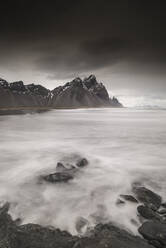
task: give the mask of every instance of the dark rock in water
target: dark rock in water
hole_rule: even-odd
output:
[[[155,240],[161,243],[162,247],[165,247],[166,245],[166,224],[162,223],[158,221],[148,221],[144,223],[143,223],[141,227],[138,230],[141,235],[146,239],[152,241],[150,240]]]
[[[62,163],[58,162],[56,168],[57,173],[58,172],[62,172],[66,170],[66,168]]]
[[[162,215],[166,214],[166,209],[164,207],[163,209],[159,209],[158,212],[161,216]]]
[[[139,214],[143,217],[147,219],[156,219],[160,220],[161,219],[159,215],[154,211],[150,208],[147,206],[141,205],[137,207],[137,210]]]
[[[31,224],[27,224],[19,227],[18,231],[16,233],[16,240],[19,246],[11,248],[61,248],[72,248],[75,243],[77,239],[73,237],[68,233],[64,231],[61,231],[57,229],[50,229],[45,227],[41,227],[40,225]]]
[[[129,201],[133,203],[138,203],[137,199],[131,195],[125,195],[121,194],[120,197],[127,201]]]
[[[4,207],[0,214],[0,247],[3,248],[79,248],[129,248],[150,248],[154,247],[150,245],[144,240],[137,236],[134,236],[129,233],[128,232],[117,227],[112,224],[100,224],[95,227],[94,230],[89,232],[89,236],[83,237],[77,237],[73,236],[67,232],[52,228],[47,227],[43,227],[39,225],[35,224],[28,224],[17,226],[8,213],[6,212],[7,208]],[[84,228],[87,223],[85,219],[81,219],[81,222],[78,223],[78,228]],[[149,240],[157,240],[155,234],[156,233],[152,234],[154,238]],[[160,235],[159,242],[162,238]],[[165,229],[161,230],[164,231]]]
[[[160,205],[164,208],[166,208],[166,202],[164,202]]]
[[[4,215],[3,214],[8,212],[10,207],[10,203],[6,202],[0,209],[0,215]]]
[[[40,177],[40,179],[51,183],[68,182],[68,181],[73,179],[75,174],[79,171],[79,168],[76,167],[70,164],[66,164],[66,166],[62,163],[59,162],[57,163],[56,172],[48,175],[44,175]],[[87,165],[88,163],[87,159],[85,158],[83,158],[78,161],[76,165],[79,167],[83,167]]]
[[[18,226],[15,223],[7,212],[6,212],[6,206],[4,206],[3,209],[0,214],[0,247],[3,248],[61,248],[72,248],[75,243],[78,239],[77,237],[74,237],[70,234],[64,231],[60,231],[59,229],[52,229],[38,225],[34,224],[29,224]]]
[[[89,216],[94,220],[92,221],[96,224],[104,223],[108,222],[108,218],[107,209],[103,204],[98,204],[97,206],[97,210],[92,214]]]
[[[95,227],[95,228],[91,233],[91,237],[83,237],[78,241],[76,243],[74,247],[72,248],[155,248],[149,244],[144,240],[137,236],[132,235],[126,231],[119,228],[111,224],[100,224]]]
[[[134,219],[132,219],[130,220],[132,224],[138,227],[140,225],[138,221]]]
[[[142,187],[135,187],[133,188],[133,192],[134,192],[138,200],[142,203],[143,203],[147,205],[151,208],[157,210],[161,205],[162,198],[157,194],[146,188],[141,186]]]
[[[117,205],[124,205],[125,203],[126,202],[120,199],[117,199],[116,204]]]
[[[14,236],[13,232],[14,232],[16,226],[11,217],[8,213],[9,207],[9,203],[7,203],[2,207],[0,209],[0,247],[4,248],[8,248],[9,243],[10,244],[10,241],[13,241],[13,236]],[[9,247],[10,248],[10,246]]]
[[[87,165],[88,165],[88,160],[85,158],[80,159],[76,164],[78,167],[83,167]]]
[[[73,176],[71,174],[64,172],[58,172],[44,176],[41,177],[43,180],[51,183],[57,183],[64,182],[68,182],[68,181],[73,179]]]
[[[76,229],[79,234],[83,234],[87,229],[89,224],[88,220],[82,217],[79,217],[76,222]]]
[[[159,241],[155,240],[150,240],[148,243],[152,245],[157,248],[163,248],[163,246]]]

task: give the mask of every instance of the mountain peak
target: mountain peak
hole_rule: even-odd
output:
[[[83,80],[79,77],[77,77],[70,82],[58,87],[51,91],[41,85],[37,84],[33,84],[24,85],[23,81],[18,81],[9,83],[3,79],[0,79],[0,107],[37,107],[62,108],[71,108],[94,107],[121,107],[121,105],[116,98],[110,99],[106,88],[103,84],[98,82],[94,74],[89,76],[83,79]]]

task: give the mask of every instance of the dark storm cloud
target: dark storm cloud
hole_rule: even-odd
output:
[[[73,71],[73,74],[78,73],[82,73],[85,71],[98,69],[116,62],[121,57],[123,52],[124,53],[128,47],[129,43],[128,43],[120,38],[112,37],[104,37],[89,41],[88,40],[76,45],[74,50],[71,45],[71,49],[67,48],[64,47],[59,50],[55,47],[46,51],[46,55],[43,55],[43,57],[40,57],[36,63],[39,69],[45,69],[49,71],[58,71],[58,76],[62,73],[62,77],[64,77],[64,70],[67,78]],[[57,77],[57,72],[54,76]],[[72,52],[68,52],[68,49],[71,51]],[[54,53],[51,52],[54,50]],[[50,53],[50,55],[47,54]]]
[[[18,57],[22,63],[30,65],[38,71],[48,72],[50,78],[66,78],[71,77],[76,74],[84,73],[110,66],[124,60],[137,62],[137,64],[148,63],[165,64],[166,53],[165,10],[166,10],[164,1],[112,0],[90,0],[92,1],[65,0],[45,1],[18,0],[14,1],[4,1],[1,5],[0,38],[0,52],[1,56],[0,65],[4,65],[10,67],[10,63],[16,61]],[[30,62],[30,57],[34,58]]]

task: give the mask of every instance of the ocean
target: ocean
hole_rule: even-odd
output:
[[[166,201],[166,111],[158,109],[154,110],[134,109],[127,108],[117,109],[101,108],[99,109],[52,110],[47,112],[33,114],[0,116],[0,201],[1,205],[7,201],[11,203],[10,212],[14,219],[21,218],[22,223],[36,223],[48,226],[54,226],[77,235],[76,224],[80,218],[87,219],[89,227],[94,226],[98,221],[103,222],[111,221],[117,225],[125,228],[132,233],[137,233],[137,229],[140,224],[139,218],[137,215],[135,204],[128,202],[122,206],[116,204],[120,194],[132,194],[132,184],[139,183],[160,194]],[[81,169],[74,179],[66,183],[53,184],[49,183],[40,184],[38,180],[39,176],[55,172],[57,162],[61,162],[74,165],[80,157],[88,159],[89,163],[86,167]]]

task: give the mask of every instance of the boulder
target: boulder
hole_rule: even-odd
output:
[[[153,210],[147,206],[141,205],[137,207],[137,210],[140,215],[146,219],[155,219],[160,220],[161,218],[159,214],[158,214]]]
[[[57,173],[48,174],[50,175],[41,176],[41,179],[47,182],[54,183],[68,182],[68,181],[73,179],[73,177],[70,173],[64,172],[55,172]]]
[[[161,206],[164,208],[166,208],[166,202],[162,202]]]
[[[147,205],[154,210],[160,209],[159,208],[161,205],[162,200],[161,196],[160,196],[152,191],[142,186],[135,186],[134,188],[133,186],[133,191],[135,194],[138,201]]]
[[[87,165],[88,165],[88,160],[85,158],[80,159],[79,161],[77,161],[76,165],[79,167],[83,167]]]
[[[56,168],[56,172],[63,172],[67,169],[66,168],[63,163],[59,162],[58,161]]]
[[[119,206],[120,204],[120,206],[125,204],[125,201],[121,200],[122,199],[117,199],[116,204],[117,205]]]
[[[141,235],[146,239],[150,241],[154,241],[152,240],[158,241],[161,245],[165,247],[166,245],[166,224],[160,222],[155,220],[151,220],[144,223],[142,225],[138,230]]]
[[[76,245],[72,248],[155,248],[149,244],[143,239],[137,236],[135,236],[122,229],[121,229],[110,223],[108,224],[98,224],[91,233],[91,235],[87,237],[83,237],[74,244]]]
[[[123,248],[151,248],[153,247],[144,240],[137,236],[135,236],[120,228],[111,223],[107,224],[100,224],[96,226],[93,230],[90,230],[87,236],[79,237],[73,236],[67,232],[56,229],[52,227],[43,227],[39,225],[35,224],[16,225],[15,223],[7,212],[9,204],[0,209],[0,247],[3,248]],[[77,223],[77,229],[81,231],[88,226],[88,222],[85,218],[80,218]],[[154,239],[149,239],[149,241],[159,241],[155,237],[155,233],[152,233]],[[161,233],[161,229],[159,234],[164,234],[162,233],[166,230],[163,228]],[[162,239],[160,235],[159,243],[161,239]]]
[[[88,220],[82,217],[78,217],[76,221],[76,225],[75,226],[78,233],[79,234],[84,234],[86,231],[89,225],[89,224]]]
[[[138,203],[137,199],[133,196],[131,195],[125,195],[121,194],[120,197],[125,200],[128,201],[132,202],[133,203]]]
[[[160,209],[159,208],[158,212],[161,216],[162,215],[166,214],[166,209],[164,208]]]

